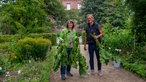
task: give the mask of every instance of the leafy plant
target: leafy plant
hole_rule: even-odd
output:
[[[28,61],[30,62],[23,64],[22,64],[18,71],[20,71],[20,73],[9,77],[5,77],[4,80],[4,81],[9,82],[9,81],[14,82],[16,81],[21,82],[44,82],[49,81],[49,79],[51,72],[53,64],[54,55],[55,51],[55,50],[54,46],[51,51],[47,53],[47,58],[43,61],[37,61],[37,62],[32,59]]]
[[[146,22],[146,13],[145,15],[146,11],[146,8],[145,10],[146,5],[146,1],[144,0],[125,0],[125,2],[129,9],[130,13],[132,16],[132,22],[131,29],[133,33],[134,35],[135,33],[136,39],[137,37],[136,42],[139,42],[137,43],[145,42],[146,40],[146,35],[145,37],[146,33],[145,31],[146,29],[146,24],[145,26]]]
[[[70,53],[68,60],[66,57],[66,53],[67,47],[66,43],[60,43],[59,47],[58,45],[58,50],[55,56],[55,60],[53,68],[54,68],[54,71],[57,71],[61,63],[64,67],[65,66],[69,64],[73,67],[76,68],[77,68],[78,65],[79,67],[79,71],[80,75],[86,74],[86,71],[88,67],[86,63],[86,60],[84,56],[83,57],[80,51],[79,43],[79,39],[77,37],[76,40],[74,42],[74,46],[71,52],[71,55]]]
[[[108,22],[114,26],[116,28],[123,28],[123,27],[125,23],[126,18],[128,14],[126,10],[126,8],[122,2],[122,1],[115,2],[117,1],[115,0],[91,0],[93,1],[89,0],[83,0],[82,6],[83,4],[83,6],[81,10],[81,14],[80,15],[85,17],[88,14],[93,14],[94,16],[95,21],[101,24],[107,23]],[[85,18],[83,20],[85,23]]]
[[[100,58],[101,62],[107,65],[109,61],[110,59],[111,61],[112,55],[110,53],[105,50],[105,45],[100,43],[98,40],[94,40],[96,41],[96,45],[99,47],[100,51]],[[95,35],[94,31],[92,30],[90,34],[93,38]]]
[[[27,38],[19,40],[16,46],[19,47],[16,49],[18,49],[15,54],[16,54],[17,58],[21,61],[26,60],[28,60],[32,58],[35,60],[41,60],[45,59],[46,55],[46,54],[48,50],[49,45],[51,45],[51,41],[47,39],[41,39],[43,38],[36,39],[30,38]]]

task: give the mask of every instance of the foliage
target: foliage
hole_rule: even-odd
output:
[[[10,41],[14,38],[12,37],[18,38],[18,35],[0,35],[0,43],[7,42],[12,42]]]
[[[66,43],[60,43],[59,47],[58,45],[58,50],[55,56],[55,60],[53,68],[54,68],[54,71],[57,71],[61,63],[63,66],[69,65],[68,64],[75,68],[77,68],[78,65],[79,67],[79,71],[80,75],[86,74],[86,71],[88,67],[87,66],[85,57],[81,55],[79,44],[79,40],[77,38],[74,42],[74,46],[72,50],[70,55],[69,56],[67,60],[66,56],[67,57],[66,55],[67,45],[64,44]]]
[[[45,26],[47,22],[45,18],[46,18],[46,14],[44,10],[45,6],[43,0],[28,0],[30,1],[20,0],[22,1],[17,0],[14,2],[13,2],[10,0],[9,1],[9,3],[2,4],[2,6],[0,8],[1,13],[0,14],[1,17],[0,24],[3,31],[1,31],[5,34],[6,34],[8,33],[4,33],[8,31],[9,32],[8,34],[14,34],[18,33],[20,34],[31,33],[35,30],[33,29],[44,28],[44,26]]]
[[[21,65],[21,66],[18,71],[21,71],[20,74],[16,75],[13,75],[13,77],[9,76],[11,77],[5,77],[4,81],[9,82],[9,81],[14,82],[16,81],[21,82],[48,82],[49,80],[49,76],[50,78],[51,71],[53,64],[54,53],[53,55],[54,51],[55,53],[54,49],[55,51],[54,47],[50,52],[48,52],[47,58],[43,61],[37,61],[37,62],[33,60],[30,60],[29,63],[28,63]]]
[[[146,46],[142,47],[140,46],[142,45],[137,45],[135,48],[134,54],[133,57],[134,58],[140,59],[144,61],[146,60],[146,55],[145,57],[146,51],[146,47],[145,49]],[[145,42],[145,44],[146,44],[146,43]],[[137,55],[138,55],[138,56],[137,57]]]
[[[42,38],[40,37],[51,40],[52,44],[52,45],[56,45],[56,41],[57,35],[56,33],[40,33],[42,34],[30,33],[32,34],[28,34],[26,37],[38,38]],[[8,42],[9,43],[10,41],[11,43],[13,39],[17,39],[17,42],[19,38],[20,39],[19,35],[15,34],[17,35],[0,35],[0,43],[5,43],[1,45],[3,45]]]
[[[135,40],[134,35],[132,33],[130,27],[131,29],[131,18],[129,18],[126,22],[126,24],[124,26],[125,29],[117,29],[113,27],[114,26],[109,23],[107,23],[103,24],[104,38],[104,42],[107,48],[106,48],[108,51],[109,52],[113,55],[113,60],[117,60],[120,59],[122,63],[123,68],[124,68],[133,72],[137,74],[143,78],[145,79],[145,57],[146,59],[145,54],[146,54],[145,50],[145,47],[142,47],[138,44],[134,42]],[[142,44],[145,45],[145,43]]]
[[[37,34],[33,33],[33,34],[28,35],[28,37],[36,38],[40,38],[41,37],[47,39],[49,39],[50,40],[52,44],[50,45],[56,45],[57,43],[56,42],[57,34],[55,33],[45,33]]]
[[[139,58],[140,59],[136,58],[138,59],[132,57],[132,55],[127,53],[127,55],[122,58],[122,67],[133,72],[134,72],[140,76],[144,79],[146,79],[146,71],[145,68],[146,70],[145,62],[143,61]]]
[[[66,18],[64,17],[66,17],[66,13],[65,8],[61,2],[60,0],[44,0],[44,2],[46,6],[45,11],[48,15],[48,20],[51,20],[52,22],[52,24],[48,26],[51,26],[47,28],[51,31],[49,32],[52,32],[52,28],[53,30],[54,26],[57,27],[55,26],[59,27],[65,23],[66,22]]]
[[[1,47],[0,45],[0,49],[4,50],[8,50],[9,44],[8,42],[3,42],[5,43],[0,43]]]
[[[65,14],[65,8],[59,0],[52,0],[54,1],[50,0],[44,0],[44,2],[46,6],[45,11],[47,14],[58,22],[60,20],[64,20]]]
[[[0,10],[0,28],[3,34],[15,34],[20,33],[18,34],[24,35],[30,33],[35,33],[50,32],[52,31],[51,27],[55,26],[54,25],[52,21],[54,18],[55,20],[56,21],[63,20],[65,19],[64,14],[65,16],[65,11],[63,5],[57,0],[28,0],[30,1],[22,0],[17,0],[13,1],[11,0],[7,0],[3,3],[0,2],[0,5],[1,3]]]
[[[79,15],[80,10],[77,10],[73,9],[71,10],[67,10],[66,13],[66,17],[65,15],[66,20],[70,20],[70,19],[79,21],[81,18]]]
[[[51,45],[51,41],[47,39],[38,38],[38,39],[29,38],[26,38],[19,40],[16,46],[17,46],[17,48],[16,52],[14,52],[16,55],[16,60],[17,58],[20,62],[24,62],[23,61],[32,59],[37,60],[42,60],[46,58],[46,54],[48,50],[49,45]]]
[[[117,0],[83,0],[83,7],[81,11],[81,15],[84,15],[84,17],[88,14],[93,14],[94,16],[95,21],[102,24],[105,23],[109,22],[111,24],[115,27],[118,27],[123,28],[124,22],[125,24],[124,20],[126,19],[127,15],[125,6],[119,1],[117,4]]]
[[[71,52],[71,54],[69,58],[69,62],[73,67],[77,68],[77,67],[79,64],[79,74],[81,75],[86,74],[86,70],[88,69],[88,66],[87,66],[85,57],[83,56],[82,55],[80,51],[79,39],[77,38],[74,43],[74,46]],[[78,64],[77,63],[78,61]]]
[[[0,66],[2,69],[4,74],[4,72],[10,70],[11,66],[12,68],[11,62],[10,62],[8,57],[4,54],[1,54],[0,57]]]
[[[136,41],[139,43],[144,42],[146,41],[146,24],[145,26],[146,22],[146,0],[126,0],[126,4],[127,4],[130,10],[131,14],[132,16],[133,14],[133,20],[132,18],[133,22],[132,27],[133,34],[135,34],[137,39]]]
[[[107,52],[105,48],[106,48],[104,43],[102,43],[97,40],[94,41],[96,41],[96,45],[99,47],[100,53],[100,59],[101,63],[103,63],[107,65],[111,59],[112,57],[112,53],[111,55],[108,51]],[[90,34],[93,38],[95,35],[94,31],[92,30]]]

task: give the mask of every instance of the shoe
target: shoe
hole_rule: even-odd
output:
[[[70,72],[66,74],[68,75],[66,76],[71,76],[72,78],[73,74],[70,73]]]
[[[61,79],[64,80],[66,79],[65,75],[61,75]]]
[[[92,75],[94,75],[94,70],[91,70],[90,73]]]
[[[101,76],[103,75],[101,71],[98,71],[98,75]]]

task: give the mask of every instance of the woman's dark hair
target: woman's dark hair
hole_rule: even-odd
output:
[[[75,26],[73,21],[72,20],[68,20],[70,21],[67,21],[66,27],[68,28],[68,23],[72,23],[73,25],[72,30],[74,27]]]

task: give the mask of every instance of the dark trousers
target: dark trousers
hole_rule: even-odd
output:
[[[70,73],[71,67],[71,65],[63,66],[61,64],[61,70],[60,68],[61,74],[61,75],[65,75],[65,72]],[[71,52],[72,48],[67,48],[67,57],[68,59]]]
[[[90,60],[89,59],[90,66],[90,70],[94,70],[94,51],[95,51],[97,62],[98,66],[97,64],[98,67],[98,70],[101,70],[101,65],[99,52],[99,48],[100,47],[96,46],[96,44],[88,44],[88,48]]]

